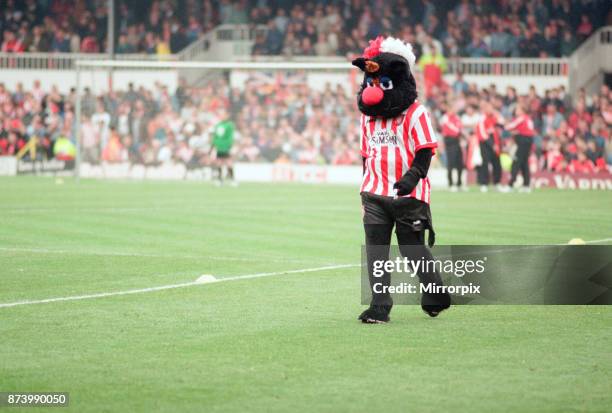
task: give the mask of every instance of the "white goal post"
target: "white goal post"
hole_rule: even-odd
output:
[[[187,61],[116,60],[115,60],[77,60],[76,65],[76,101],[75,108],[76,114],[75,118],[76,126],[75,135],[76,141],[75,176],[78,181],[80,176],[81,152],[81,124],[82,120],[81,111],[81,102],[83,93],[83,71],[104,70],[111,72],[118,69],[128,69],[132,71],[164,70],[196,69],[229,71],[227,70],[297,70],[320,71],[332,71],[349,72],[357,69],[348,62],[251,62]]]

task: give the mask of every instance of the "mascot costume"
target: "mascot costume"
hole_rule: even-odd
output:
[[[411,46],[398,39],[378,37],[364,50],[363,56],[354,60],[352,64],[364,72],[364,78],[357,97],[361,118],[361,153],[363,161],[363,177],[360,191],[361,195],[370,286],[372,290],[371,305],[358,318],[364,323],[383,323],[388,321],[393,302],[389,292],[374,292],[374,283],[390,286],[390,274],[386,272],[382,277],[373,277],[373,266],[375,261],[388,260],[392,233],[394,226],[401,254],[411,260],[433,260],[431,253],[425,245],[425,231],[429,230],[428,245],[433,247],[435,236],[429,205],[431,188],[427,175],[431,159],[437,146],[435,134],[425,107],[417,101],[416,83],[411,71],[415,65],[415,57]],[[424,293],[421,300],[422,309],[432,318],[450,306],[450,296],[446,293],[431,294]],[[421,271],[418,275],[421,284],[428,285],[432,283],[442,286],[442,278],[434,271]]]

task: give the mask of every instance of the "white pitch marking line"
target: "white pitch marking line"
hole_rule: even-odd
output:
[[[606,239],[593,240],[589,240],[585,241],[585,243],[590,244],[602,243],[607,242],[611,242],[612,240],[612,238],[604,238]]]
[[[201,275],[195,281],[161,286],[138,289],[93,294],[76,296],[58,297],[38,300],[26,300],[9,303],[0,303],[0,308],[14,307],[17,306],[39,304],[66,301],[73,301],[134,294],[151,292],[181,288],[205,284],[259,278],[281,275],[322,271],[336,269],[357,267],[362,264],[343,264],[339,265],[333,265],[303,269],[281,271],[250,274],[227,277],[221,278],[217,278],[212,275]],[[612,238],[605,239],[585,241],[587,243],[599,243],[612,241]]]
[[[74,296],[58,297],[36,300],[26,300],[8,303],[0,303],[0,308],[4,308],[47,303],[69,301],[74,301],[116,296],[135,294],[182,288],[205,284],[251,279],[283,275],[323,271],[337,269],[358,267],[360,264],[342,264],[340,265],[333,265],[301,269],[271,272],[248,274],[221,278],[217,278],[211,275],[203,275],[194,281],[146,288],[91,294]]]

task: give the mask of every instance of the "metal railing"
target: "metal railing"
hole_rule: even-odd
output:
[[[200,60],[209,50],[213,40],[213,31],[210,31],[201,36],[200,38],[193,42],[176,55],[178,61],[187,61]]]
[[[214,31],[216,34],[216,39],[222,41],[254,41],[257,35],[266,33],[266,25],[250,25],[246,24],[244,25],[219,25]]]
[[[96,53],[23,53],[19,54],[2,52],[0,55],[0,70],[5,69],[45,70],[75,70],[75,61],[84,60],[102,60],[108,58],[108,54]],[[126,60],[130,61],[137,60],[164,61],[176,60],[176,55],[159,55],[137,54],[120,54],[115,56],[117,60]]]
[[[454,73],[459,71],[465,74],[476,75],[504,75],[527,76],[567,76],[569,72],[569,60],[564,58],[556,59],[537,59],[509,58],[505,59],[493,58],[461,58],[448,61],[448,73]],[[59,70],[74,70],[76,60],[104,60],[108,58],[108,54],[54,53],[25,53],[21,54],[7,53],[0,53],[0,69]],[[213,33],[204,36],[179,53],[174,55],[122,54],[116,56],[117,60],[182,61],[200,60],[203,55],[210,49]],[[234,57],[233,61],[274,61],[315,62],[319,63],[348,61],[342,57],[292,56],[257,56],[243,55]],[[589,43],[589,52],[591,48]]]
[[[230,60],[239,59],[250,55],[252,46],[257,35],[265,32],[265,26],[243,25],[237,25],[225,24],[218,26],[205,34],[182,51],[178,53],[177,59],[185,61],[194,60],[202,60],[206,58],[208,54],[214,54],[213,60]]]
[[[169,55],[143,54],[116,54],[115,59],[120,60],[181,61],[200,60],[210,48],[210,46],[218,42],[224,42],[220,46],[225,48],[229,47],[226,42],[252,42],[260,31],[264,30],[262,26],[244,25],[221,25],[202,36],[178,53]],[[75,70],[75,61],[84,60],[103,60],[108,59],[108,54],[102,53],[10,53],[0,52],[0,69],[56,70]]]
[[[516,76],[567,76],[569,72],[569,59],[565,58],[459,58],[448,60],[448,73],[455,73],[459,72],[470,75],[493,75]]]

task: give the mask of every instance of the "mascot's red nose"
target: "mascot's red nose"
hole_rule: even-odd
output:
[[[362,100],[364,104],[369,106],[378,104],[384,97],[384,93],[382,89],[376,86],[367,86],[362,93]]]

